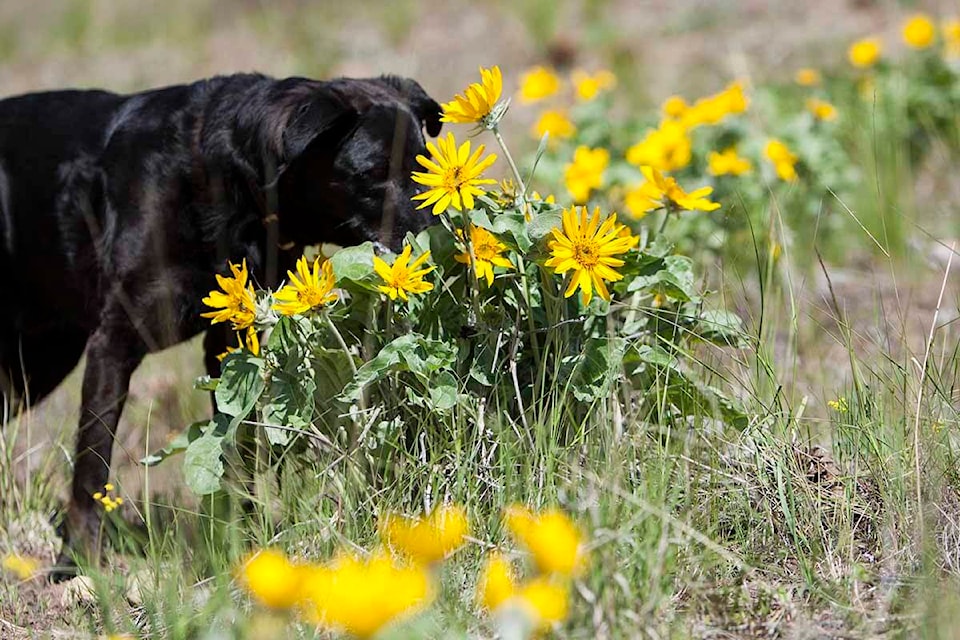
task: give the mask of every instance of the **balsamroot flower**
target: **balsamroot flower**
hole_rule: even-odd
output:
[[[222,361],[230,354],[245,348],[250,351],[254,356],[259,355],[260,351],[260,346],[258,333],[254,327],[250,326],[243,332],[237,332],[238,345],[234,346],[228,346],[226,351],[216,356],[218,361]]]
[[[502,75],[498,65],[488,69],[480,68],[481,82],[469,84],[463,95],[456,95],[452,101],[441,105],[442,113],[441,122],[458,123],[480,123],[486,125],[491,116],[497,117],[497,104],[500,99],[502,91]]]
[[[29,580],[39,572],[40,562],[33,558],[12,553],[8,553],[3,557],[2,568],[6,571],[12,574],[22,581]]]
[[[573,576],[584,568],[586,561],[586,554],[581,533],[567,515],[558,509],[549,509],[537,515],[521,505],[508,508],[505,517],[505,523],[515,539],[530,552],[540,573]]]
[[[248,283],[248,270],[244,259],[240,266],[228,262],[233,277],[225,277],[217,274],[216,279],[222,291],[212,291],[201,301],[207,306],[217,310],[200,314],[205,318],[211,318],[212,324],[223,322],[230,322],[235,330],[245,329],[253,325],[256,313],[256,306],[255,295],[252,285]]]
[[[369,638],[394,621],[410,616],[429,604],[435,595],[428,570],[421,565],[404,565],[388,554],[380,552],[365,559],[352,555],[344,555],[323,566],[309,569],[304,572],[301,603],[308,618],[324,628],[341,631],[360,638]]]
[[[532,127],[531,132],[536,139],[541,139],[545,134],[549,134],[551,141],[571,138],[576,132],[576,127],[564,111],[551,109],[543,112],[537,121]]]
[[[850,47],[848,51],[848,57],[850,62],[854,67],[861,68],[865,68],[872,67],[880,58],[882,51],[882,44],[880,40],[876,38],[866,38],[855,42]]]
[[[609,150],[602,148],[594,149],[581,145],[575,151],[572,163],[566,165],[564,171],[564,179],[566,187],[574,201],[578,203],[584,203],[588,200],[591,190],[602,187],[604,173],[609,163]]]
[[[470,223],[469,230],[472,256],[466,252],[461,253],[454,256],[456,261],[465,264],[473,264],[478,280],[486,280],[487,286],[492,286],[494,278],[493,266],[513,268],[512,262],[501,254],[509,248],[501,242],[490,231]],[[463,230],[457,229],[457,235],[463,243],[464,237]]]
[[[818,86],[822,82],[821,74],[816,69],[810,68],[802,68],[796,71],[794,78],[796,84],[806,87]]]
[[[474,153],[470,154],[471,142],[466,140],[458,149],[453,133],[448,133],[446,139],[438,138],[436,147],[429,141],[426,146],[431,155],[430,160],[421,154],[416,157],[417,162],[428,170],[424,172],[412,172],[412,179],[419,184],[426,186],[428,190],[413,197],[413,200],[423,200],[418,209],[433,205],[433,215],[441,215],[450,205],[459,211],[473,209],[475,202],[474,197],[485,193],[478,185],[495,184],[495,180],[481,178],[482,173],[492,165],[497,158],[496,154],[491,154],[482,160],[480,158],[486,148],[483,144],[479,145]]]
[[[666,176],[656,169],[651,167],[641,167],[641,171],[647,180],[659,194],[656,202],[661,206],[690,210],[712,211],[718,209],[721,205],[708,199],[713,191],[713,187],[703,187],[688,193],[681,187],[674,178]]]
[[[714,151],[709,153],[708,158],[708,170],[711,175],[715,176],[732,175],[739,176],[749,172],[753,168],[749,160],[738,155],[736,149],[731,147],[721,152]]]
[[[301,597],[301,588],[305,569],[290,562],[282,552],[274,549],[265,549],[251,555],[243,562],[238,571],[239,580],[255,599],[265,606],[276,609],[289,609],[296,605]]]
[[[542,66],[536,66],[523,73],[520,82],[520,99],[522,103],[533,103],[544,99],[556,93],[560,87],[560,79],[553,70]]]
[[[776,139],[772,139],[767,142],[764,150],[764,154],[774,166],[776,172],[779,178],[784,181],[791,182],[797,180],[798,175],[795,168],[799,158],[781,141]]]
[[[941,31],[944,42],[944,55],[949,58],[954,59],[960,57],[960,20],[956,19],[944,20],[941,26]]]
[[[664,120],[659,128],[650,130],[642,140],[629,148],[626,153],[627,162],[639,166],[651,166],[663,171],[669,171],[681,169],[689,165],[692,155],[692,143],[688,133],[688,129],[684,124],[673,120]]]
[[[481,573],[477,591],[477,599],[484,608],[494,613],[517,609],[535,630],[542,632],[565,620],[569,612],[569,583],[561,577],[545,575],[535,577],[521,584],[517,583],[512,565],[508,559],[498,552],[492,552],[487,558]]]
[[[597,97],[600,93],[616,86],[616,77],[610,70],[599,70],[594,75],[578,69],[573,72],[571,78],[575,88],[577,99],[585,102],[590,101]]]
[[[498,608],[515,594],[516,590],[515,574],[511,563],[503,554],[496,552],[491,552],[488,556],[481,571],[477,594],[477,599],[483,607],[492,611]]]
[[[432,564],[444,559],[465,543],[465,537],[469,531],[469,524],[465,510],[459,506],[443,506],[435,509],[424,517],[409,517],[391,514],[386,516],[380,524],[381,537],[390,548],[416,562],[424,564]]]
[[[936,41],[937,33],[936,25],[930,17],[924,14],[916,14],[907,20],[903,25],[902,34],[904,42],[909,46],[915,49],[924,49],[929,47]]]
[[[336,283],[332,263],[319,257],[315,259],[311,268],[305,257],[300,257],[296,264],[297,273],[288,270],[289,283],[274,294],[275,303],[271,307],[282,315],[290,316],[304,313],[314,308],[334,302],[338,299],[337,294],[332,292]]]
[[[427,251],[410,263],[412,247],[408,244],[392,265],[388,265],[385,261],[378,256],[373,256],[373,267],[385,284],[378,287],[381,292],[386,293],[393,301],[398,297],[404,300],[408,300],[407,293],[419,294],[433,290],[433,284],[423,280],[424,276],[433,271],[435,267],[420,268],[430,257],[430,251]]]
[[[616,223],[616,213],[600,223],[600,207],[595,208],[592,216],[588,217],[587,207],[574,207],[563,211],[561,228],[552,229],[553,239],[547,244],[552,256],[545,262],[545,266],[553,268],[556,273],[561,275],[569,271],[573,272],[564,295],[569,298],[580,288],[583,304],[589,304],[595,288],[601,299],[609,301],[610,295],[604,281],[619,281],[623,276],[614,270],[625,262],[615,256],[628,252],[638,244],[639,239],[631,234],[623,234],[624,226]]]
[[[823,100],[815,98],[811,98],[806,101],[806,108],[817,120],[828,121],[834,121],[837,117],[837,108],[832,104]]]

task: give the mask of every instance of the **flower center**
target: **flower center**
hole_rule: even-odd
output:
[[[574,248],[574,260],[584,268],[588,269],[597,265],[599,261],[599,248],[596,242],[591,242],[577,243]]]
[[[482,243],[475,246],[474,249],[475,254],[478,260],[488,261],[498,256],[499,252],[497,246],[491,243]]]
[[[443,188],[450,190],[456,190],[463,184],[464,180],[462,175],[463,167],[459,166],[449,167],[444,177],[443,184]]]

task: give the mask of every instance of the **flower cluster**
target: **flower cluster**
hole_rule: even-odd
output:
[[[111,493],[115,491],[115,487],[111,482],[104,485],[103,492],[96,492],[92,495],[93,499],[102,505],[106,513],[110,513],[124,503],[123,497],[117,496],[112,496]]]
[[[22,581],[28,580],[35,576],[39,570],[40,566],[40,562],[34,558],[13,553],[9,553],[3,556],[2,564],[2,568]]]

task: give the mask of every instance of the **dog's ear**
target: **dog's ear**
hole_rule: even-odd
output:
[[[435,137],[440,133],[442,125],[440,120],[441,114],[441,106],[428,95],[418,82],[412,79],[389,75],[381,76],[378,80],[398,92],[424,127],[430,136]]]
[[[286,122],[281,133],[281,154],[282,164],[288,166],[311,145],[321,139],[328,141],[332,148],[358,125],[360,115],[357,109],[332,92],[321,91],[314,93],[306,100],[294,105],[287,115]]]

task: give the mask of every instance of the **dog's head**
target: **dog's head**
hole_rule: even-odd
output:
[[[424,210],[418,211],[411,198],[420,191],[410,174],[419,167],[415,159],[417,155],[426,153],[424,131],[434,137],[440,132],[440,107],[414,80],[388,76],[374,79],[343,79],[294,87],[279,135],[281,140],[276,182],[281,235],[299,245],[330,242],[346,246],[372,240],[398,251],[406,232],[418,232],[431,223],[431,215]]]

